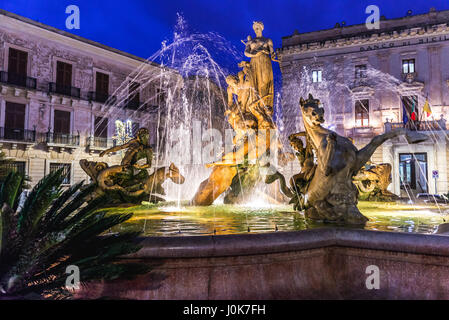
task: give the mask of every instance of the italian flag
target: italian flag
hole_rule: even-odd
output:
[[[412,103],[411,118],[414,122],[416,119],[415,104],[415,100],[411,100],[413,101]]]

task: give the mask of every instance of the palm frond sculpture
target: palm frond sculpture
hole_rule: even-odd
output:
[[[63,191],[61,185],[64,178],[61,169],[44,177],[31,191],[25,201],[19,204],[19,197],[24,181],[23,176],[12,171],[0,187],[1,228],[0,274],[0,296],[25,296],[30,293],[50,297],[65,297],[67,292],[64,287],[67,278],[66,267],[73,264],[79,268],[81,282],[98,279],[115,279],[121,277],[131,278],[149,270],[145,265],[122,262],[116,257],[138,251],[140,247],[135,240],[139,233],[133,232],[103,234],[109,229],[129,219],[133,214],[111,214],[107,211],[97,212],[98,206],[108,200],[100,197],[87,204],[84,199],[92,192],[92,187],[82,188],[82,182]]]

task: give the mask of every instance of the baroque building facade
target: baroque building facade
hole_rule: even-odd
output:
[[[282,39],[282,46],[277,52],[280,59],[283,82],[283,116],[287,134],[302,130],[299,108],[299,97],[311,93],[322,101],[325,109],[327,126],[341,134],[354,140],[357,147],[362,147],[374,136],[403,125],[411,130],[418,130],[429,135],[429,141],[416,145],[410,145],[403,139],[396,139],[386,143],[376,151],[372,158],[372,163],[390,163],[392,167],[392,183],[388,189],[398,195],[412,197],[418,193],[448,193],[449,159],[448,134],[446,124],[449,114],[449,11],[437,11],[432,8],[427,14],[412,15],[409,11],[405,17],[394,19],[380,18],[380,29],[368,29],[365,24],[348,26],[336,24],[335,28],[305,33],[296,32]],[[427,102],[432,112],[427,112]]]
[[[66,175],[65,184],[69,185],[88,178],[79,165],[79,160],[107,161],[110,165],[120,163],[121,155],[117,153],[100,158],[99,153],[119,142],[123,135],[132,136],[139,127],[149,127],[152,144],[156,145],[158,115],[168,96],[167,89],[173,81],[183,81],[177,73],[146,60],[0,9],[0,146],[3,153],[14,161],[11,165],[31,178],[31,185],[35,184],[46,174],[62,167]],[[147,78],[162,74],[164,79],[156,76],[154,83],[148,84]]]

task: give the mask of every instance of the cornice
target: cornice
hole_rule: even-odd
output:
[[[337,39],[304,43],[288,46],[276,49],[279,55],[299,54],[310,52],[317,52],[331,49],[348,48],[363,45],[374,45],[389,41],[409,40],[432,36],[436,37],[442,35],[449,34],[449,28],[447,23],[443,23],[424,27],[420,27],[406,28],[402,30],[389,32],[385,31],[381,31],[377,33],[372,34],[368,37],[361,35],[348,37],[344,37]]]

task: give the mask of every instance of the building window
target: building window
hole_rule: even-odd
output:
[[[403,74],[414,73],[415,71],[415,59],[407,59],[402,61],[402,70]]]
[[[401,98],[402,106],[402,111],[405,115],[403,113],[403,119],[405,118],[404,116],[406,116],[408,119],[407,125],[411,126],[413,128],[416,124],[413,122],[419,119],[418,100],[418,96],[414,95],[410,96],[402,96]]]
[[[62,169],[62,174],[64,177],[62,184],[71,184],[71,164],[63,163],[50,163],[50,173],[52,173],[60,169]]]
[[[22,86],[26,86],[26,85],[28,54],[27,52],[21,51],[13,48],[9,48],[8,63],[8,82],[17,85]]]
[[[57,87],[64,88],[71,87],[72,85],[72,65],[61,61],[57,61],[56,70],[56,81]]]
[[[70,119],[71,117],[71,113],[67,111],[58,110],[54,110],[54,117],[53,132],[59,134],[70,134],[71,123]]]
[[[109,75],[104,73],[98,72],[96,72],[96,97],[98,102],[104,102],[108,99],[109,91]]]
[[[129,91],[129,103],[131,107],[138,107],[140,104],[140,84],[136,82],[131,82],[128,89]]]
[[[322,70],[313,70],[312,73],[312,82],[315,83],[322,82]]]
[[[166,92],[163,90],[159,88],[156,88],[156,104],[159,106],[163,106],[165,104],[166,100]]]
[[[355,104],[355,117],[356,127],[368,127],[369,125],[369,100],[357,100]]]
[[[0,173],[0,181],[4,180],[4,179],[8,174],[9,172],[14,171],[19,173],[23,176],[25,176],[26,172],[25,171],[26,162],[22,161],[10,161],[6,160],[3,164],[3,168],[1,168]]]
[[[359,65],[355,66],[355,79],[359,79],[366,78],[367,76],[367,66],[366,64],[364,65]]]
[[[108,118],[99,117],[95,117],[94,134],[95,137],[98,137],[107,138],[108,134]]]
[[[4,138],[9,139],[21,141],[24,139],[25,119],[25,110],[26,108],[24,104],[13,103],[11,102],[6,102],[5,109],[5,119]]]
[[[132,136],[135,137],[136,137],[137,133],[137,131],[138,131],[140,127],[139,123],[132,122]]]

